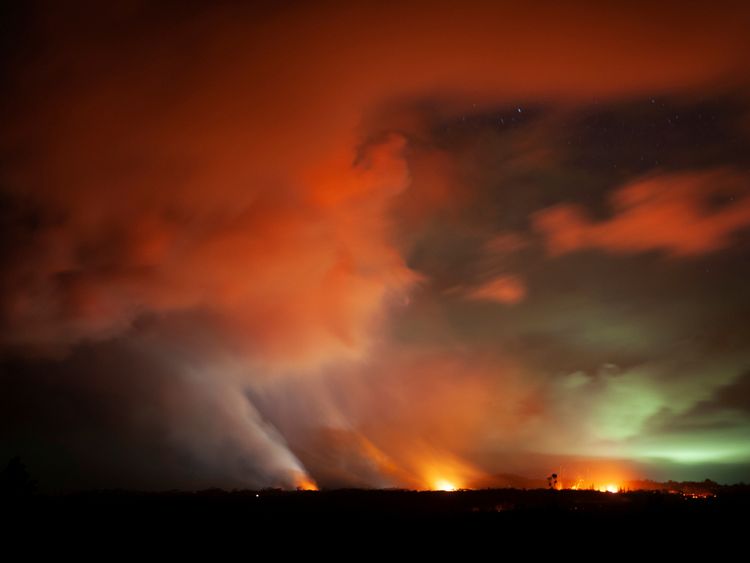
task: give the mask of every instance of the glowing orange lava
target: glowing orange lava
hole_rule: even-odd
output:
[[[619,493],[628,489],[627,484],[633,477],[628,470],[621,467],[618,467],[613,464],[609,466],[598,468],[593,471],[586,470],[581,472],[569,473],[560,477],[558,481],[558,488],[569,490],[585,490],[612,493]]]
[[[601,487],[600,486],[598,490],[601,492],[617,493],[620,489],[617,485],[613,484],[609,484]]]
[[[459,488],[452,482],[444,479],[437,479],[433,485],[432,489],[439,491],[455,491]]]
[[[581,478],[579,478],[574,481],[568,482],[560,482],[555,488],[559,490],[592,490],[601,492],[618,493],[626,489],[624,486],[608,479],[607,480],[591,481]]]
[[[466,488],[469,483],[476,482],[479,471],[464,461],[454,457],[443,456],[439,461],[430,461],[424,464],[420,472],[422,477],[418,479],[422,484],[420,488],[428,490],[443,491],[455,491]]]
[[[315,481],[307,476],[299,476],[297,482],[296,486],[296,490],[301,491],[318,491],[319,489]]]

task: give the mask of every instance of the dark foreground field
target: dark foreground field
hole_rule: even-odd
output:
[[[435,529],[485,529],[538,531],[543,534],[557,530],[579,531],[586,534],[640,530],[645,533],[671,529],[686,533],[702,533],[710,529],[747,528],[750,494],[746,488],[732,488],[705,498],[665,492],[642,491],[619,493],[565,490],[561,491],[505,489],[465,490],[452,492],[387,490],[263,491],[220,491],[143,493],[120,491],[101,491],[62,495],[38,495],[5,503],[4,513],[16,526],[31,527],[48,525],[94,528],[110,528],[142,526],[224,527],[238,527],[255,530],[285,528],[301,532],[318,529],[390,529],[394,531],[425,526]]]
[[[241,553],[248,560],[288,559],[366,561],[373,559],[401,561],[499,559],[521,556],[532,560],[573,556],[576,561],[606,557],[676,561],[683,558],[725,561],[746,549],[750,496],[746,490],[735,490],[704,499],[664,492],[601,493],[594,491],[568,491],[493,489],[449,492],[426,492],[383,490],[277,491],[221,491],[145,493],[105,491],[56,496],[40,495],[3,503],[2,540],[9,540],[5,552],[20,552],[33,559],[37,554],[88,554],[100,562],[115,554],[122,558],[160,557],[219,560]]]

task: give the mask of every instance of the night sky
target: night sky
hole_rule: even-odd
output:
[[[627,479],[750,481],[750,8],[744,2],[445,2],[133,2],[9,2],[0,11],[0,463],[19,455],[43,490],[305,487],[389,487],[434,488],[499,486],[558,473],[564,485],[620,483]]]

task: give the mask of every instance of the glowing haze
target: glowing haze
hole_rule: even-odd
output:
[[[0,454],[21,456],[44,488],[367,487],[456,488],[538,484],[555,471],[565,486],[615,487],[628,478],[746,480],[750,477],[750,292],[750,90],[750,11],[741,3],[624,3],[603,8],[580,3],[431,2],[259,2],[253,8],[227,4],[115,2],[116,7],[34,1],[4,8],[2,134],[0,138]]]

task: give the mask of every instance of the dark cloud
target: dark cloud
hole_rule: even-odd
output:
[[[689,410],[679,413],[675,413],[667,409],[657,414],[650,423],[654,432],[687,432],[704,429],[724,429],[739,426],[750,427],[750,372],[746,371],[729,383],[718,387],[709,398],[696,402]]]

